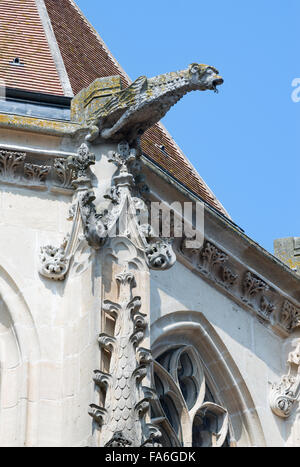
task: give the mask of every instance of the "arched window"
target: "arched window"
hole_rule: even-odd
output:
[[[154,382],[158,398],[152,402],[152,420],[160,429],[162,437],[159,441],[164,446],[224,447],[229,445],[228,440],[229,419],[227,410],[216,402],[215,398],[206,380],[200,357],[196,349],[190,345],[181,345],[169,349],[157,357],[154,363]]]

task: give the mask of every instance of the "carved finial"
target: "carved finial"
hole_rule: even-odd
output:
[[[137,156],[137,152],[135,148],[130,148],[129,144],[127,141],[123,140],[118,145],[118,150],[117,152],[111,151],[109,153],[109,162],[113,162],[114,163],[120,168],[122,167],[127,166],[131,163],[136,160]]]
[[[69,168],[73,170],[75,174],[76,178],[73,182],[73,185],[76,187],[80,181],[84,181],[89,180],[88,169],[90,166],[95,164],[95,154],[90,153],[88,146],[83,142],[77,152],[77,156],[72,156],[68,158],[68,164]]]

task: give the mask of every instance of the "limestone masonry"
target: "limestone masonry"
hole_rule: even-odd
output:
[[[275,240],[275,257],[250,239],[234,222],[159,121],[189,91],[209,92],[222,89],[223,78],[214,66],[197,63],[178,65],[183,69],[151,77],[141,76],[132,83],[73,0],[13,0],[0,3],[0,91],[0,206],[0,446],[31,447],[243,447],[300,446],[299,398],[300,394],[300,243],[298,238]]]

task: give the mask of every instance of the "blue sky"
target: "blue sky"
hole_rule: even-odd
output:
[[[237,224],[241,226],[248,235],[272,253],[274,239],[289,236],[300,236],[299,189],[300,102],[292,102],[292,81],[300,76],[299,37],[300,0],[219,0],[209,1],[197,0],[181,1],[152,0],[146,3],[139,0],[105,2],[100,0],[77,0],[77,4],[100,34],[113,54],[133,80],[141,75],[154,76],[161,73],[183,69],[193,62],[205,63],[216,66],[225,80],[219,94],[198,92],[190,93],[171,110],[163,120],[165,126]]]

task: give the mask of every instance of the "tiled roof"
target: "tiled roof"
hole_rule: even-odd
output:
[[[71,0],[45,0],[46,5],[54,31],[73,90],[75,94],[93,82],[96,78],[113,75],[120,75],[124,86],[130,84],[130,79],[112,56],[99,36]],[[159,165],[190,190],[219,211],[228,216],[226,211],[189,162],[166,131],[162,125],[156,125],[147,131],[142,139],[142,147],[147,156]],[[165,152],[160,151],[160,146],[165,146]]]
[[[63,91],[51,54],[36,6],[36,2],[41,3],[42,0],[0,0],[0,18],[2,27],[0,34],[0,51],[4,43],[4,51],[0,56],[0,65],[5,65],[0,76],[5,78],[9,86],[47,93],[62,95]],[[111,54],[98,34],[80,11],[73,0],[44,0],[45,4],[57,43],[69,82],[75,95],[84,88],[89,86],[96,78],[115,75],[120,75],[124,87],[128,86],[131,81],[125,72]],[[157,164],[169,174],[189,190],[226,216],[229,216],[223,207],[161,124],[157,124],[147,131],[142,138],[142,148],[147,157]],[[16,56],[20,57],[26,66],[20,67],[7,64]],[[7,41],[8,37],[13,39]],[[163,145],[164,151],[160,149]]]
[[[48,43],[40,17],[35,0],[0,0],[0,78],[5,81],[5,85],[9,87],[51,94],[60,95],[64,94],[55,64],[50,51]],[[15,59],[19,59],[21,64],[13,64]]]

